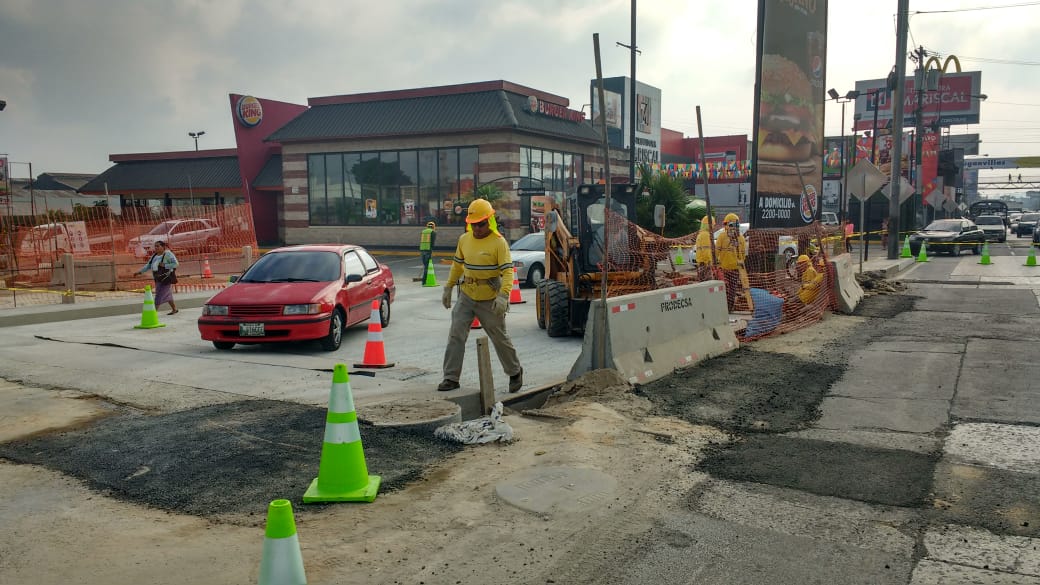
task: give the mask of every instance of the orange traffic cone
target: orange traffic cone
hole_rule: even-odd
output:
[[[354,367],[375,368],[386,368],[393,367],[395,363],[388,363],[385,356],[382,330],[381,325],[380,304],[380,300],[378,299],[372,301],[372,310],[368,327],[368,337],[364,352],[363,362],[354,364]]]
[[[213,273],[212,273],[208,257],[204,257],[203,271],[202,278],[213,278]]]
[[[522,299],[521,294],[519,288],[518,273],[516,268],[514,267],[513,271],[514,273],[514,277],[510,297],[509,304],[521,304],[527,302]]]
[[[481,329],[482,325],[481,324],[476,316],[474,316],[474,318],[471,324],[471,329]]]

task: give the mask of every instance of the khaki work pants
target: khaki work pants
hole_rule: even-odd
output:
[[[478,319],[493,346],[506,374],[512,376],[521,373],[521,368],[516,350],[506,331],[504,316],[500,317],[494,314],[492,310],[494,300],[476,301],[462,292],[453,307],[451,325],[443,363],[444,379],[458,382],[462,371],[466,343],[474,316]]]

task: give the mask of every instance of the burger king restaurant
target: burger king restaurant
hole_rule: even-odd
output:
[[[103,185],[126,206],[224,205],[241,199],[250,203],[258,241],[262,245],[328,242],[350,242],[368,246],[415,247],[419,227],[431,221],[437,222],[442,247],[449,247],[463,230],[466,204],[477,194],[500,193],[494,204],[503,235],[513,240],[544,224],[545,197],[561,198],[580,183],[603,179],[601,139],[581,109],[572,109],[568,98],[501,80],[467,84],[311,98],[306,106],[235,94],[229,95],[237,149],[110,155],[115,164],[80,190],[85,193],[103,193]],[[628,178],[627,150],[611,149],[611,175]]]

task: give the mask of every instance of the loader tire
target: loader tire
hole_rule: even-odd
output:
[[[547,334],[551,337],[564,337],[569,335],[571,331],[570,324],[570,301],[567,286],[559,281],[550,280],[545,283],[544,296],[546,300],[545,314]]]
[[[535,284],[535,296],[536,318],[539,329],[546,329],[546,320],[545,316],[547,312],[546,303],[547,296],[545,292],[545,285],[546,281],[542,280]]]

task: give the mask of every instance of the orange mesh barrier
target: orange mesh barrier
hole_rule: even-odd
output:
[[[14,297],[17,292],[29,304],[57,302],[72,289],[77,291],[136,291],[151,282],[149,276],[135,274],[149,259],[152,243],[163,240],[176,255],[180,264],[178,275],[181,287],[193,286],[205,291],[216,282],[226,281],[229,274],[239,274],[243,267],[243,247],[250,246],[256,250],[256,239],[249,204],[226,206],[125,207],[120,214],[112,214],[107,207],[76,207],[71,214],[58,211],[32,216],[0,216],[0,289]],[[65,253],[73,254],[75,263],[76,287],[65,285],[62,263]]]
[[[621,215],[607,210],[606,229],[609,233],[605,254],[601,236],[593,236],[591,249],[583,252],[589,258],[585,265],[595,271],[582,277],[592,283],[600,283],[603,266],[608,268],[607,297],[712,280],[725,281],[730,312],[745,328],[737,331],[742,341],[795,330],[816,322],[836,305],[833,289],[834,277],[827,262],[831,255],[843,253],[846,246],[841,228],[825,228],[817,224],[803,228],[784,230],[774,229],[750,230],[737,242],[742,242],[744,251],[739,253],[736,245],[726,246],[726,238],[718,236],[709,240],[697,233],[675,238],[666,238],[629,222]]]

